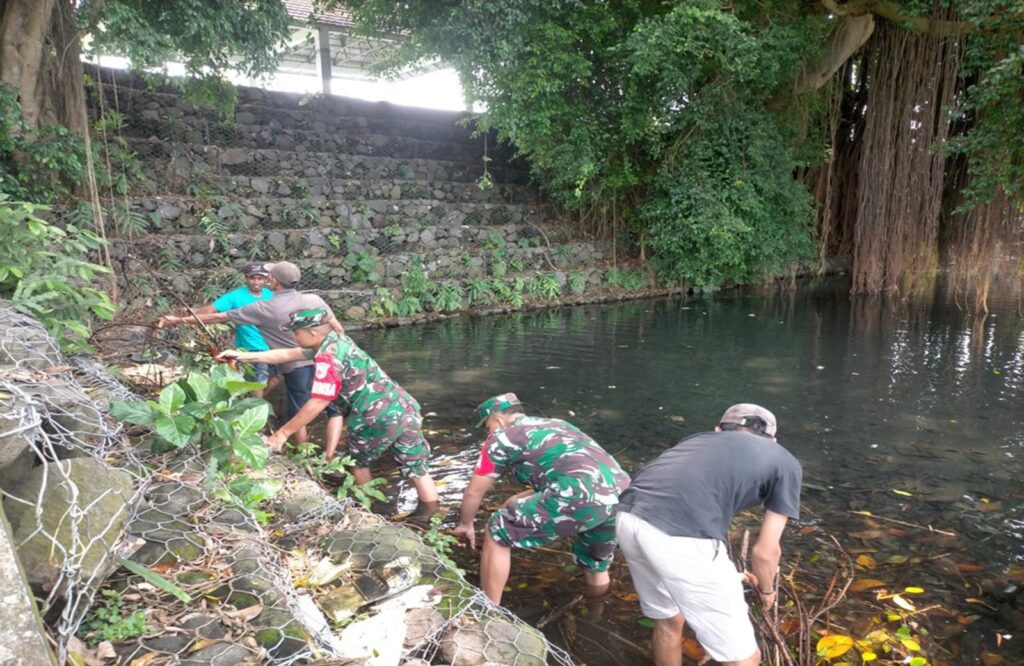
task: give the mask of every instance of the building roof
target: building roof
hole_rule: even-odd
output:
[[[330,11],[314,13],[312,0],[282,0],[287,11],[292,18],[301,22],[308,22],[312,16],[315,23],[342,28],[351,28],[354,24],[354,18],[351,12],[340,7]]]

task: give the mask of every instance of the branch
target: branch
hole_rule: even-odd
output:
[[[948,37],[969,33],[972,29],[972,25],[965,21],[950,21],[906,14],[898,3],[884,0],[852,0],[842,5],[838,5],[834,0],[821,0],[823,6],[831,13],[837,16],[859,16],[867,14],[871,14],[911,29],[916,32],[924,34],[930,34],[940,37]]]

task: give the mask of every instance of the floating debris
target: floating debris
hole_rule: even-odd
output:
[[[367,604],[384,598],[411,587],[420,576],[420,566],[418,562],[414,562],[408,557],[403,556],[371,570],[355,579],[352,583],[336,587],[319,600],[319,605],[328,617],[335,622],[339,622],[355,614],[359,608]]]

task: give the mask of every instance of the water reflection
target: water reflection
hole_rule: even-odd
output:
[[[868,549],[879,559],[908,557],[886,574],[926,588],[954,613],[978,613],[964,602],[964,583],[978,588],[987,580],[1007,576],[1022,559],[1024,427],[1024,321],[1014,303],[991,303],[988,316],[967,314],[948,301],[906,302],[880,297],[851,299],[841,291],[736,293],[719,297],[572,308],[497,318],[454,319],[434,325],[360,333],[357,340],[422,403],[438,458],[443,493],[457,503],[479,444],[479,434],[470,430],[474,405],[497,392],[516,391],[533,412],[568,419],[593,436],[632,471],[683,436],[712,426],[726,405],[739,401],[761,402],[778,414],[780,440],[804,463],[806,525],[817,525],[837,535],[864,532],[863,510],[922,526],[867,542],[850,537],[846,547]],[[574,582],[550,577],[551,555],[539,558],[534,573],[517,561],[513,571],[525,573],[528,593],[511,592],[506,602],[527,615],[539,614],[535,585],[544,580],[546,600],[574,594]],[[628,642],[646,645],[649,631],[637,625],[639,609],[619,604],[606,619],[626,643],[587,651],[587,663],[613,663],[601,652],[609,650],[632,663]],[[991,626],[984,623],[963,627],[954,622],[934,631],[954,642],[964,633],[981,646]],[[787,552],[814,550],[816,541],[787,532]],[[977,576],[967,581],[957,565],[978,566]],[[927,533],[928,526],[956,533],[956,538]],[[516,489],[495,490],[494,501]]]

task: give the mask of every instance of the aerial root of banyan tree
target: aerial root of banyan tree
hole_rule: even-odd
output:
[[[858,167],[858,196],[853,238],[853,292],[869,293],[899,290],[906,276],[929,274],[937,265],[940,215],[942,211],[946,158],[938,148],[949,136],[950,118],[948,113],[956,88],[960,59],[954,42],[929,35],[919,35],[892,25],[880,25],[867,45],[863,75],[867,90],[864,109],[864,127]]]

